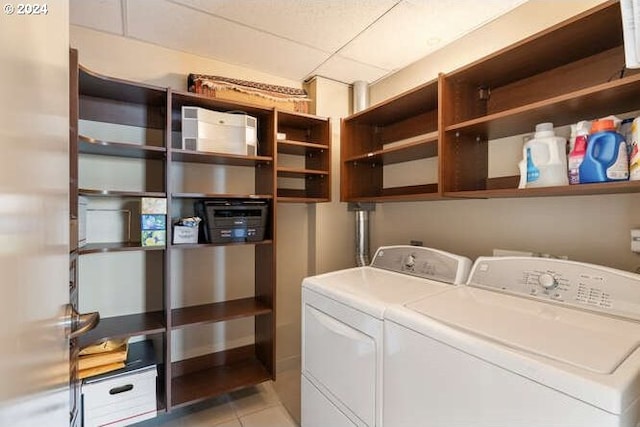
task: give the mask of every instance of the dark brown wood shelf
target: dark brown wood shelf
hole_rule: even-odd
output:
[[[142,335],[148,335],[166,332],[163,311],[142,313],[105,318],[101,318],[97,326],[92,330],[81,336],[79,340],[81,347],[98,342],[107,338],[124,338]]]
[[[172,193],[172,198],[187,199],[216,198],[231,199],[272,199],[274,195],[268,194],[250,194],[244,195],[238,194],[216,193]]]
[[[264,314],[271,313],[273,309],[256,298],[251,297],[240,299],[180,308],[171,309],[172,323],[172,328],[175,329],[191,326],[230,320]]]
[[[294,167],[280,166],[276,168],[276,174],[278,178],[290,178],[299,179],[298,183],[302,183],[302,188],[290,189],[284,180],[278,180],[276,192],[278,197],[278,201],[313,203],[321,201],[331,201],[331,124],[329,119],[301,113],[287,112],[277,110],[276,115],[277,132],[285,135],[284,138],[276,141],[276,155],[299,156],[297,164],[301,167]]]
[[[97,243],[86,244],[78,249],[78,253],[82,255],[111,252],[136,251],[149,251],[164,250],[166,246],[142,246],[140,241],[135,242],[119,242]]]
[[[328,198],[316,197],[309,197],[305,195],[305,190],[280,189],[278,191],[277,203],[323,203],[332,201]],[[292,194],[289,196],[284,194]]]
[[[315,170],[299,168],[283,167],[277,167],[277,173],[278,177],[297,178],[323,177],[329,175],[329,172],[324,170]]]
[[[176,244],[172,244],[171,247],[173,249],[192,249],[209,247],[232,246],[242,246],[251,245],[256,246],[265,245],[269,245],[273,244],[273,240],[269,239],[266,239],[261,241],[255,242],[241,242],[219,243],[200,243]]]
[[[418,185],[399,187],[382,188],[377,194],[364,195],[360,197],[354,197],[350,199],[350,201],[357,202],[387,202],[410,201],[437,200],[442,199],[442,197],[438,192],[438,184],[425,184],[423,185]]]
[[[622,181],[618,182],[614,182],[548,187],[519,189],[517,188],[508,188],[484,190],[445,192],[443,196],[453,198],[507,198],[530,197],[542,197],[565,196],[590,195],[636,193],[640,192],[640,181]]]
[[[82,196],[93,197],[102,197],[125,198],[139,198],[144,197],[165,198],[167,193],[161,192],[149,192],[129,191],[111,190],[107,190],[85,189],[83,188],[78,190],[78,194]]]
[[[167,89],[137,82],[133,82],[118,78],[108,77],[95,73],[80,65],[79,82],[80,91],[82,95],[97,98],[108,99],[125,103],[144,104],[149,105],[164,106],[166,102]]]
[[[263,363],[255,357],[253,345],[230,350],[212,354],[206,356],[173,363],[172,371],[176,374],[171,380],[172,396],[172,408],[177,408],[195,403],[273,379],[273,377]]]
[[[96,139],[86,136],[81,135],[78,137],[79,147],[79,153],[86,154],[123,157],[136,158],[142,158],[152,160],[160,160],[166,158],[166,148],[154,146],[129,143],[125,143],[106,141]]]
[[[438,107],[438,86],[436,81],[431,81],[391,98],[350,116],[345,120],[362,125],[385,126],[391,125],[419,115],[426,112],[437,111]]]
[[[249,156],[215,153],[197,151],[191,150],[174,149],[170,151],[172,160],[181,162],[196,163],[213,164],[233,166],[250,166],[267,165],[273,163],[273,157],[269,156]]]
[[[487,139],[495,139],[515,135],[532,132],[536,123],[552,121],[556,127],[573,123],[585,118],[600,117],[612,114],[619,114],[637,110],[640,106],[637,94],[640,89],[640,73],[625,78],[565,94],[556,97],[485,116],[446,127],[445,132],[458,132],[473,136],[480,136]]]
[[[350,157],[343,160],[346,162],[355,162],[378,163],[387,165],[438,156],[438,132],[432,132],[413,139],[409,142],[363,154]]]
[[[325,144],[312,143],[300,141],[286,140],[277,140],[278,150],[279,153],[294,155],[307,155],[315,153],[319,151],[321,152],[329,149],[329,146]]]

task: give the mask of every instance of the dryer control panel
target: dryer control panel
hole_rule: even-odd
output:
[[[374,267],[447,283],[462,284],[466,282],[472,263],[468,258],[439,250],[425,247],[400,245],[394,246],[380,247],[375,254],[371,266]]]
[[[485,288],[553,302],[640,320],[640,275],[597,265],[564,260],[530,257],[479,257],[474,264],[466,285]]]

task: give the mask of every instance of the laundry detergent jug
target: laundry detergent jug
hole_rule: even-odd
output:
[[[614,121],[609,119],[594,120],[588,140],[587,149],[579,170],[580,180],[581,183],[594,183],[612,181],[619,181],[628,180],[629,176],[629,170],[627,145],[623,136],[617,132]]]
[[[566,139],[555,135],[552,123],[541,123],[536,126],[536,131],[533,138],[526,142],[523,146],[523,158],[519,165],[521,178],[520,176],[519,188],[528,188],[569,185],[568,179],[566,147],[567,143]]]

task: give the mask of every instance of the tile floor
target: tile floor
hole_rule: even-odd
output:
[[[254,387],[235,392],[206,402],[181,409],[135,425],[137,427],[298,427],[298,425],[289,414],[280,401],[271,382],[267,382]]]

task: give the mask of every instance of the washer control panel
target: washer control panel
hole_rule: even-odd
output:
[[[390,246],[378,248],[370,266],[447,283],[462,284],[466,282],[472,263],[468,258],[432,248],[413,246]]]
[[[479,257],[472,268],[467,285],[481,287],[579,307],[640,320],[640,275],[596,265],[563,260],[529,257]]]

